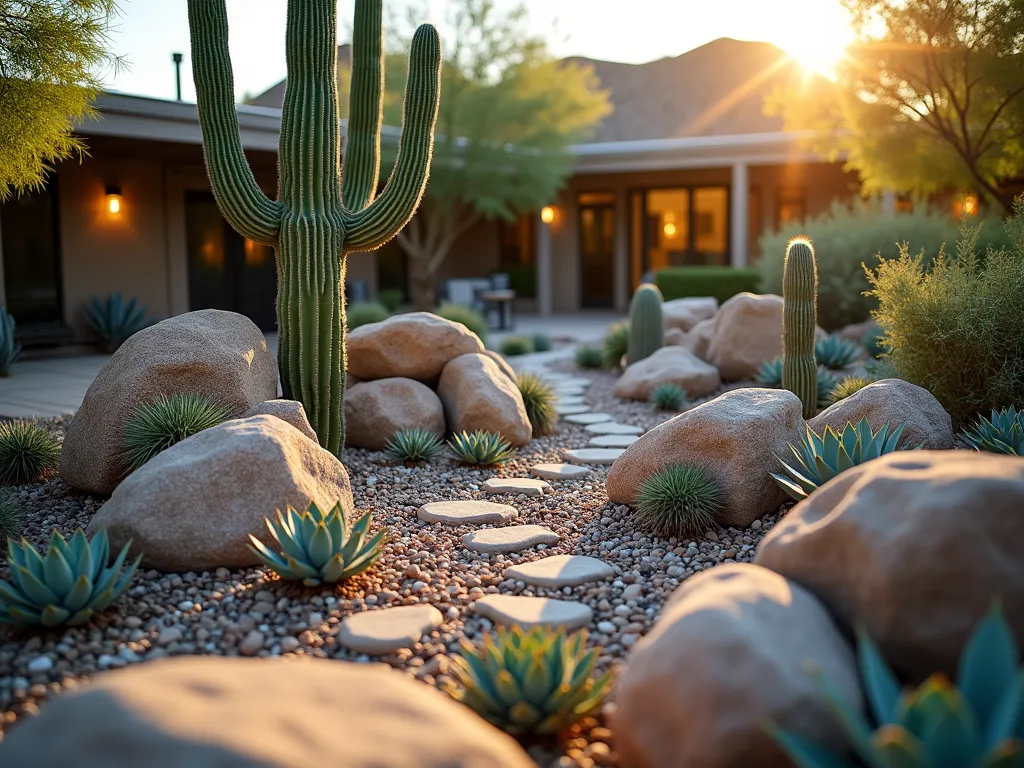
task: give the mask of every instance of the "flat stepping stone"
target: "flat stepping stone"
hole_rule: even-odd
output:
[[[545,527],[537,525],[516,525],[508,527],[485,529],[465,534],[462,538],[462,545],[472,551],[490,553],[507,553],[523,551],[540,544],[549,545],[558,544],[559,535]]]
[[[514,494],[530,496],[540,496],[552,490],[550,485],[545,481],[532,478],[490,478],[481,485],[482,490],[491,494]]]
[[[577,386],[585,388],[591,386],[593,382],[590,379],[581,377],[570,377],[561,379],[557,382],[562,386]]]
[[[587,475],[591,471],[587,468],[563,463],[546,463],[534,466],[530,468],[531,473],[538,477],[548,480],[554,480],[575,479]]]
[[[577,386],[572,386],[556,385],[552,388],[555,394],[561,396],[581,396],[585,394],[585,389]]]
[[[580,585],[585,583],[606,580],[615,576],[615,569],[607,563],[597,558],[577,555],[555,555],[534,561],[509,567],[504,572],[504,578],[511,579],[542,587],[557,588]]]
[[[584,405],[586,400],[581,396],[559,396],[555,398],[558,405]]]
[[[624,448],[629,446],[637,440],[639,436],[631,435],[605,434],[592,437],[588,444],[588,447],[601,448]]]
[[[481,598],[473,604],[477,612],[499,624],[508,625],[520,625],[527,628],[539,625],[552,628],[564,627],[568,632],[589,625],[593,618],[593,610],[583,603],[538,597],[491,594]]]
[[[644,429],[638,426],[614,422],[604,422],[587,425],[584,430],[593,434],[604,435],[643,435]]]
[[[565,451],[565,456],[568,461],[575,464],[588,465],[610,465],[623,454],[625,449],[617,448],[584,448],[582,449],[573,449]]]
[[[401,649],[412,647],[421,637],[442,624],[443,617],[439,610],[431,605],[422,604],[363,611],[346,617],[341,623],[337,639],[341,646],[357,652],[372,655],[382,655]]]
[[[485,501],[463,500],[461,501],[441,501],[424,504],[417,510],[417,517],[421,520],[432,523],[440,523],[446,525],[456,525],[501,524],[518,516],[517,510],[511,506]]]
[[[564,420],[571,423],[582,425],[586,425],[613,421],[613,417],[605,413],[580,413],[566,416]]]
[[[586,405],[571,405],[557,404],[553,407],[556,413],[563,416],[572,415],[577,415],[587,413],[592,409]]]

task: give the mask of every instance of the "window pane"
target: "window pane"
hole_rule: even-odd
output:
[[[726,188],[716,187],[694,189],[694,229],[694,250],[698,259],[697,263],[712,265],[725,264],[728,238],[728,197]]]
[[[61,322],[61,313],[58,278],[56,235],[56,208],[52,183],[45,190],[25,194],[9,200],[0,207],[0,230],[2,234],[3,263],[7,308],[18,324]]]
[[[189,288],[190,306],[192,310],[211,308],[233,311],[235,308],[228,291],[224,244],[224,222],[212,194],[198,191],[186,193],[185,213],[187,249],[189,265]],[[259,251],[253,249],[253,257],[258,258]]]
[[[608,192],[581,192],[578,196],[577,201],[580,206],[589,205],[614,205],[615,201],[615,197],[614,193]]]
[[[652,190],[647,195],[647,219],[648,271],[656,271],[670,266],[686,264],[686,255],[689,248],[689,216],[690,194],[688,189]]]

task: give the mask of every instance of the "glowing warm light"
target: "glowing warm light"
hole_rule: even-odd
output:
[[[972,216],[976,214],[978,205],[978,201],[976,195],[964,195],[962,206],[964,215],[968,216]]]
[[[778,29],[765,30],[764,38],[778,45],[809,74],[813,73],[831,77],[855,37],[848,18],[838,4],[822,3],[796,17],[785,14],[778,15],[780,25]],[[799,18],[799,23],[794,23],[795,18]]]
[[[664,225],[663,230],[665,235],[670,238],[675,236],[677,231],[676,224],[669,222]]]
[[[555,215],[555,210],[553,206],[544,206],[541,211],[541,220],[546,224],[550,224],[554,221]]]
[[[121,209],[121,198],[117,195],[107,195],[107,206],[109,214],[118,214]]]

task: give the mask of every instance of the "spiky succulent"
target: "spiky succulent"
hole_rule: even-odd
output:
[[[808,427],[806,437],[798,447],[789,446],[797,460],[793,466],[778,458],[786,474],[770,473],[779,485],[794,499],[800,501],[829,480],[848,469],[897,450],[897,445],[903,431],[903,424],[891,431],[888,422],[873,434],[866,416],[856,426],[849,421],[839,434],[828,425],[820,436]]]
[[[537,333],[530,336],[534,352],[545,352],[551,350],[553,345],[551,339],[547,334],[541,333]]]
[[[132,298],[126,303],[119,292],[102,298],[94,297],[84,310],[86,323],[100,339],[101,345],[104,350],[112,352],[117,350],[129,337],[151,324],[146,318],[146,308],[138,306],[138,298]]]
[[[804,737],[772,726],[768,730],[799,768],[850,768],[861,763],[869,768],[1014,768],[1024,765],[1024,673],[1015,639],[998,605],[994,605],[972,634],[960,658],[956,684],[938,673],[913,690],[904,690],[876,646],[862,629],[858,633],[858,657],[862,683],[874,723],[850,705],[834,686],[814,671],[814,681],[860,761],[852,764],[843,754],[835,754]]]
[[[61,448],[55,437],[41,425],[31,422],[19,421],[0,422],[0,483],[11,485],[38,481],[59,467]]]
[[[755,381],[765,387],[770,388],[782,388],[783,357],[779,356],[771,360],[763,362],[755,376]],[[817,369],[817,402],[819,408],[823,408],[832,403],[831,396],[837,384],[836,378],[823,366],[819,365]]]
[[[989,419],[982,416],[979,421],[963,431],[964,437],[975,450],[1013,455],[1024,456],[1024,411],[1018,412],[1013,405],[998,411],[993,410]]]
[[[531,339],[523,336],[509,336],[501,341],[499,350],[503,356],[509,357],[522,355],[530,353],[534,351],[533,343]]]
[[[611,673],[607,672],[595,679],[593,673],[599,653],[597,647],[585,652],[586,631],[569,636],[563,628],[556,630],[540,626],[527,630],[515,625],[511,628],[498,627],[496,634],[486,635],[478,647],[464,640],[462,655],[453,657],[453,672],[458,684],[447,688],[450,695],[474,710],[488,721],[512,734],[553,734],[564,730],[596,710],[610,688]]]
[[[382,530],[368,538],[371,515],[368,511],[354,523],[349,532],[343,507],[340,501],[325,515],[314,502],[301,514],[289,505],[284,513],[277,509],[275,520],[266,519],[267,528],[282,550],[279,554],[271,550],[251,533],[249,549],[283,579],[300,580],[309,587],[343,581],[368,569],[380,558],[386,531]]]
[[[830,335],[816,339],[814,346],[816,362],[831,370],[844,370],[862,356],[862,348],[856,343],[834,335]]]
[[[517,376],[517,382],[532,429],[534,436],[549,434],[554,430],[558,420],[558,416],[554,409],[556,398],[554,390],[551,386],[540,379],[536,374],[525,372]]]
[[[443,446],[441,439],[432,431],[422,428],[415,428],[397,431],[388,443],[386,449],[387,453],[393,460],[414,462],[431,460],[439,454]]]
[[[664,411],[680,411],[687,405],[687,396],[685,390],[678,385],[670,382],[666,382],[654,387],[649,396],[649,401],[656,409]]]
[[[864,388],[874,383],[874,379],[861,376],[852,376],[838,381],[832,391],[830,397],[830,403],[833,404],[849,397]]]
[[[21,507],[11,492],[5,490],[0,493],[0,542],[15,537],[21,532],[23,524],[23,515]]]
[[[818,366],[817,373],[817,404],[819,409],[825,408],[833,402],[833,394],[838,382],[837,378],[827,369],[823,366]]]
[[[719,483],[704,468],[688,465],[676,465],[660,470],[643,481],[638,489],[636,510],[634,516],[639,527],[666,538],[698,535],[715,526],[717,514],[721,511],[724,501],[724,493]]]
[[[151,403],[140,407],[125,427],[123,451],[124,464],[129,472],[136,470],[162,451],[199,432],[223,423],[232,415],[230,410],[206,395],[178,393],[159,397]]]
[[[584,345],[579,347],[576,352],[575,359],[576,365],[581,368],[588,369],[601,369],[605,366],[603,350],[597,347]]]
[[[472,432],[465,431],[453,435],[447,444],[461,462],[465,464],[480,466],[491,466],[506,461],[514,451],[510,443],[503,438],[500,433],[477,430]]]
[[[627,355],[629,339],[629,322],[616,322],[609,327],[603,339],[604,359],[604,367],[615,370],[621,368],[623,359]]]
[[[109,568],[109,543],[106,530],[102,529],[89,541],[80,527],[68,542],[57,530],[52,531],[44,557],[23,538],[19,544],[8,538],[8,562],[10,569],[10,581],[0,581],[0,623],[52,627],[63,624],[74,626],[82,624],[120,598],[128,589],[142,556],[137,557],[126,570],[122,570],[131,542],[126,543],[113,564]]]

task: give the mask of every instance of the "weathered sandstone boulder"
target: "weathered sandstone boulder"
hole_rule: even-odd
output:
[[[318,439],[309,422],[303,404],[297,401],[282,399],[264,401],[242,414],[239,418],[249,418],[253,416],[268,415],[278,418],[293,426],[309,439],[317,443]]]
[[[706,363],[683,347],[667,346],[659,349],[649,356],[628,366],[614,385],[613,393],[616,397],[647,401],[652,390],[660,384],[673,383],[684,389],[690,398],[704,397],[717,391],[721,382],[716,368]]]
[[[524,445],[532,439],[532,428],[518,386],[507,377],[489,357],[483,354],[466,354],[455,359],[445,366],[437,390],[444,407],[448,431],[455,432],[480,430],[499,433],[514,446]]]
[[[677,328],[685,332],[694,327],[697,323],[714,317],[719,308],[717,299],[713,297],[686,297],[663,302],[662,309],[664,324],[666,328]]]
[[[350,445],[375,450],[383,450],[397,431],[418,428],[426,429],[441,437],[445,436],[445,420],[441,401],[432,389],[412,379],[400,378],[388,378],[364,382],[346,391],[345,400],[346,440]]]
[[[408,378],[429,382],[435,381],[448,362],[463,354],[484,352],[484,347],[479,338],[462,324],[447,320],[431,313],[417,312],[392,316],[384,321],[360,326],[349,333],[347,342],[348,368],[352,375],[363,381],[395,377]]]

